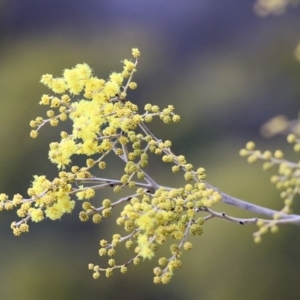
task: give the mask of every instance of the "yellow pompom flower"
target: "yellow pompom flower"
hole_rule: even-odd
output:
[[[137,83],[133,82],[132,82],[129,84],[129,88],[133,90],[137,88]]]
[[[29,211],[31,218],[32,221],[35,222],[39,222],[43,220],[44,218],[44,214],[42,210],[43,209],[37,208],[39,209],[31,208]]]
[[[62,78],[56,78],[52,80],[52,86],[51,88],[54,93],[58,93],[59,94],[64,93],[67,89],[67,85],[64,79]]]
[[[71,213],[73,210],[75,206],[75,201],[71,200],[68,194],[65,194],[65,196],[58,199],[58,205],[62,212],[65,213]]]
[[[50,219],[53,220],[55,220],[60,219],[63,214],[62,207],[57,203],[51,206],[52,207],[47,207],[45,211],[46,216]]]
[[[124,70],[131,72],[133,69],[134,71],[135,66],[134,63],[126,59],[123,61],[124,66]]]
[[[89,139],[91,140],[86,140],[82,145],[82,153],[88,155],[92,155],[98,152],[98,145],[97,141],[93,140]]]
[[[92,78],[88,78],[85,83],[85,91],[88,92],[92,92],[92,93],[98,90],[99,91],[105,85],[105,81],[103,79],[99,79],[96,77],[90,77]]]
[[[107,82],[106,83],[104,87],[103,92],[108,98],[109,98],[114,96],[119,93],[120,89],[120,86],[114,81],[109,81]]]
[[[145,214],[143,215],[135,221],[136,224],[139,228],[140,229],[146,232],[151,232],[154,228],[156,224],[156,222],[155,218],[149,216],[149,214]]]
[[[49,105],[50,101],[50,99],[49,95],[43,95],[40,102],[38,103],[41,105]]]
[[[141,53],[140,52],[138,48],[133,48],[132,51],[133,58],[134,56],[135,58],[139,57]]]
[[[50,88],[52,88],[52,86],[53,76],[50,74],[46,74],[44,75],[43,75],[40,81],[43,84]]]
[[[31,138],[36,138],[38,136],[38,132],[35,130],[31,130],[30,135]]]
[[[137,238],[139,249],[139,255],[145,259],[146,258],[151,259],[154,255],[153,249],[152,251],[150,245],[150,244],[148,240],[147,235],[142,235],[144,234],[140,235],[139,234],[138,240]]]
[[[81,64],[77,64],[75,68],[77,72],[80,79],[86,79],[90,78],[91,74],[92,76],[92,71],[90,67],[85,63]]]
[[[124,79],[121,73],[119,73],[113,72],[110,76],[110,78],[109,76],[111,82],[113,82],[117,83],[118,86],[121,86],[123,82]]]

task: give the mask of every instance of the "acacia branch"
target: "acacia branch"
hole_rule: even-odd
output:
[[[250,211],[256,214],[263,215],[272,218],[276,215],[280,216],[281,221],[286,220],[287,220],[287,223],[292,223],[300,225],[300,216],[295,214],[287,214],[268,208],[248,202],[234,197],[222,192],[208,183],[206,183],[206,185],[215,190],[219,192],[222,196],[222,202],[239,208],[245,210]],[[278,222],[281,223],[285,223],[283,222]]]
[[[250,224],[256,224],[258,220],[258,218],[236,218],[228,215],[223,212],[221,213],[215,211],[209,208],[205,207],[201,208],[201,211],[207,212],[209,214],[204,218],[205,222],[213,218],[217,218],[225,220],[230,222],[237,223],[241,225]],[[262,219],[265,225],[278,224],[291,224],[300,225],[300,216],[296,215],[288,215],[291,217],[287,218],[278,220],[273,220]]]

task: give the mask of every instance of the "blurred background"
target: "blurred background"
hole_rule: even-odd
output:
[[[37,116],[45,116],[45,108],[38,105],[41,95],[49,92],[39,81],[42,74],[49,73],[59,77],[63,70],[84,62],[88,63],[98,77],[107,78],[111,71],[120,71],[122,67],[120,61],[131,56],[131,48],[138,47],[142,53],[135,79],[139,88],[128,96],[130,100],[142,106],[148,102],[162,106],[173,104],[183,121],[172,125],[155,122],[149,126],[156,135],[173,141],[175,154],[185,154],[189,162],[207,169],[208,181],[225,192],[249,201],[279,210],[282,206],[279,195],[269,181],[270,174],[261,171],[261,165],[249,165],[237,154],[248,140],[254,140],[260,149],[282,149],[292,158],[298,160],[282,136],[266,140],[259,135],[260,126],[279,113],[295,119],[298,115],[300,91],[300,65],[294,58],[294,50],[300,38],[300,7],[292,8],[284,15],[261,18],[253,13],[254,0],[200,1],[116,0],[110,1],[80,0],[0,0],[0,191],[12,195],[18,192],[25,195],[34,174],[45,174],[53,179],[57,168],[47,160],[49,142],[58,140],[61,128],[44,128],[36,140],[29,138],[29,121]],[[194,249],[183,256],[183,266],[166,287],[152,284],[152,271],[162,250],[152,261],[130,268],[127,275],[115,274],[112,279],[102,278],[96,282],[87,268],[88,263],[104,263],[98,255],[99,239],[110,237],[115,231],[113,218],[99,225],[79,222],[78,210],[56,222],[46,220],[37,225],[32,223],[29,233],[17,238],[12,235],[10,223],[18,218],[14,212],[2,212],[0,220],[0,299],[24,300],[47,299],[198,299],[207,300],[230,299],[299,299],[300,230],[295,226],[282,227],[276,235],[268,234],[259,245],[253,244],[252,233],[256,226],[241,226],[216,220],[206,223],[203,236],[194,240]],[[178,185],[183,184],[179,176],[172,180],[168,166],[162,168],[154,158],[154,164],[148,168],[161,184]],[[240,217],[253,215],[221,204],[214,209]],[[130,255],[121,246],[118,262]],[[100,203],[107,194],[101,191],[94,201]],[[111,169],[109,176],[113,176],[115,170]]]

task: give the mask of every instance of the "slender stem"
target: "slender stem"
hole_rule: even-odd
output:
[[[208,183],[206,181],[206,185],[220,193],[222,196],[222,202],[226,204],[232,205],[244,210],[250,211],[254,213],[266,216],[272,218],[275,214],[279,214],[281,219],[289,219],[292,217],[298,217],[298,215],[291,214],[287,214],[271,209],[251,203],[234,197],[222,192]]]
[[[141,122],[140,124],[139,122],[139,126],[146,135],[150,135],[157,141],[162,141],[154,136],[154,135],[144,123],[145,122]]]
[[[258,220],[258,218],[248,218],[244,219],[240,218],[236,218],[228,215],[223,212],[221,213],[215,211],[209,208],[205,207],[204,207],[200,210],[207,212],[209,215],[203,218],[206,221],[213,218],[218,218],[243,225],[246,224],[256,224]],[[300,225],[300,216],[294,215],[289,215],[289,218],[282,219],[278,220],[263,220],[266,225],[273,223],[274,224],[293,224]]]
[[[119,185],[123,185],[123,183],[119,180],[110,179],[93,177],[91,178],[76,179],[75,181],[80,184],[87,183],[85,184],[94,183],[102,183],[102,184],[94,186],[91,186],[74,190],[71,192],[69,193],[74,193],[78,191],[81,191],[88,188],[96,188],[96,189],[112,186]],[[147,189],[151,189],[152,185],[144,183],[139,182],[135,182],[135,184],[138,188],[139,187]]]

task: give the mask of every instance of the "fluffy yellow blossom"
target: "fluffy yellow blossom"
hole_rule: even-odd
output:
[[[76,69],[80,79],[86,79],[90,78],[91,74],[92,76],[92,71],[90,67],[85,63],[81,64],[77,64],[75,68]]]
[[[54,149],[50,147],[49,154],[49,158],[51,162],[57,164],[58,169],[59,168],[65,168],[65,166],[69,164],[71,161],[70,157],[77,152],[78,147],[75,143],[74,140],[68,139],[63,139],[58,145],[57,143],[58,146]]]
[[[106,83],[104,87],[103,92],[108,98],[109,98],[114,96],[118,94],[120,90],[120,87],[118,83],[114,81],[110,81],[106,82]]]
[[[60,134],[60,141],[49,143],[49,160],[59,168],[57,176],[50,180],[43,176],[34,175],[32,183],[28,190],[29,199],[16,194],[11,201],[6,194],[0,194],[0,210],[17,208],[17,214],[22,220],[11,225],[13,233],[18,236],[29,229],[28,222],[39,222],[46,218],[57,220],[74,210],[75,202],[83,199],[82,209],[79,213],[79,220],[99,224],[105,218],[116,217],[116,222],[127,234],[113,234],[111,240],[100,240],[99,256],[108,256],[108,268],[92,264],[88,265],[95,279],[99,278],[102,271],[110,278],[117,268],[121,273],[126,273],[129,264],[137,265],[144,259],[152,259],[158,247],[171,239],[175,243],[170,247],[171,257],[161,257],[158,261],[159,266],[154,269],[154,282],[167,284],[173,275],[173,271],[181,266],[179,258],[184,250],[191,250],[192,244],[187,241],[189,235],[201,235],[204,220],[200,221],[198,214],[205,205],[210,206],[221,200],[220,194],[209,188],[202,181],[205,177],[205,171],[202,167],[195,171],[193,165],[187,162],[183,155],[176,156],[171,149],[172,143],[168,140],[164,141],[154,136],[144,123],[157,118],[167,123],[180,121],[180,117],[174,114],[174,107],[170,105],[164,109],[152,104],[145,104],[145,112],[140,114],[138,105],[127,99],[128,89],[134,90],[139,86],[133,81],[140,52],[136,47],[132,49],[133,60],[124,59],[122,72],[112,72],[106,80],[98,78],[92,74],[92,70],[86,63],[78,64],[73,68],[65,69],[61,77],[54,77],[49,74],[42,76],[41,82],[53,91],[52,95],[43,95],[39,104],[50,106],[46,112],[46,118],[38,117],[30,122],[32,137],[37,137],[39,130],[46,125],[57,126],[63,121],[69,121],[71,126],[66,126]],[[164,162],[173,163],[172,172],[181,172],[183,177],[192,182],[177,189],[161,187],[153,181],[145,168],[150,162],[150,156],[154,154],[161,155]],[[119,265],[114,257],[121,243],[135,254],[130,260]],[[111,167],[114,162],[111,156],[123,164],[118,179],[106,179],[107,175],[106,164]],[[110,189],[116,199],[112,200],[106,199],[103,193],[97,194],[99,198],[94,200],[97,189]],[[294,168],[282,165],[280,170],[282,176],[290,176]],[[287,206],[292,203],[291,196],[286,194],[284,198]],[[251,151],[252,147],[247,146],[247,152]],[[75,193],[76,201],[71,198]],[[76,165],[71,164],[76,159]],[[276,183],[281,183],[279,177]],[[118,208],[123,205],[123,210]]]
[[[43,95],[40,102],[41,105],[49,105],[50,101],[50,99],[49,95]]]
[[[58,199],[58,203],[60,207],[62,212],[65,213],[71,213],[73,210],[75,206],[75,201],[71,200],[70,199],[69,195],[65,195],[65,197],[61,198]]]
[[[52,87],[53,76],[50,74],[47,74],[43,75],[40,81],[43,84],[50,88]]]
[[[100,91],[103,86],[105,85],[105,81],[103,79],[99,79],[96,77],[91,77],[86,80],[85,87],[85,91],[88,92],[93,93],[97,91]]]
[[[134,56],[136,58],[140,56],[140,52],[138,48],[133,48],[132,51],[133,58]]]
[[[59,94],[64,93],[67,89],[67,85],[64,79],[62,78],[56,78],[52,80],[52,82],[51,89],[52,89],[54,93],[58,93]]]
[[[31,218],[32,221],[35,222],[39,222],[43,220],[44,218],[44,214],[42,210],[43,209],[37,208],[39,209],[31,208],[29,211]]]
[[[135,66],[134,63],[126,59],[123,61],[124,66],[124,70],[129,71],[129,72],[133,70],[134,70]]]
[[[55,204],[51,206],[46,208],[45,213],[48,218],[52,220],[56,220],[61,218],[63,214],[63,211],[61,205],[58,203]]]
[[[145,214],[143,215],[135,221],[136,225],[142,230],[146,232],[152,232],[155,227],[156,223],[156,222],[155,218],[149,216],[149,214]]]
[[[139,235],[138,240],[137,240],[139,248],[139,252],[138,252],[141,257],[151,259],[154,255],[154,253],[150,246],[150,244],[148,240],[147,235],[143,234],[144,235]]]
[[[81,152],[82,150],[82,154],[91,155],[92,155],[98,152],[98,145],[97,141],[93,140],[89,139],[91,140],[86,140],[82,145]]]
[[[121,73],[118,73],[114,72],[110,75],[109,79],[110,77],[111,82],[115,82],[118,86],[121,86],[122,84],[124,79]]]

